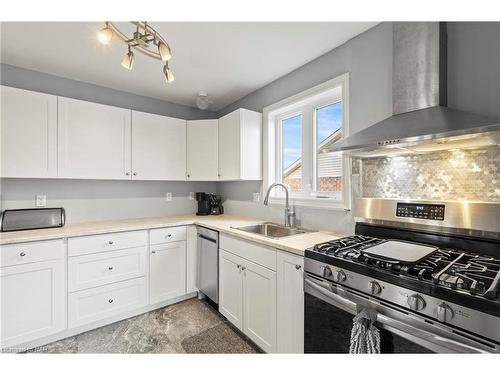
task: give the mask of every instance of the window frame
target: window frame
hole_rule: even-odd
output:
[[[300,114],[302,118],[302,192],[291,192],[290,197],[294,205],[320,208],[350,210],[351,206],[350,164],[350,157],[342,155],[342,200],[334,199],[332,194],[315,191],[317,184],[317,125],[316,121],[317,109],[342,101],[342,137],[348,136],[349,132],[349,73],[342,75],[264,108],[263,114],[264,124],[264,133],[263,138],[264,144],[263,187],[264,193],[273,182],[281,182],[283,174],[282,153],[282,121]],[[284,190],[275,188],[270,197],[270,204],[282,204],[284,200]],[[312,124],[312,129],[305,128]],[[340,88],[340,95],[337,93]]]

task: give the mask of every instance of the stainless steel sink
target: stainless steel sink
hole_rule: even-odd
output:
[[[312,231],[308,230],[288,227],[273,223],[267,222],[265,223],[252,224],[235,227],[232,229],[237,229],[243,231],[260,235],[270,238],[279,238],[302,234]]]

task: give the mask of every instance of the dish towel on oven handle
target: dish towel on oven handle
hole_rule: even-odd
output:
[[[376,319],[376,313],[373,313],[367,309],[362,309],[353,319],[353,326],[351,334],[349,354],[380,354],[380,333],[377,327],[373,325]]]

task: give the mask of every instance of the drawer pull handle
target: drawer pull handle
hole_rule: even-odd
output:
[[[168,238],[172,237],[171,236],[171,234],[169,234],[165,237]]]
[[[27,254],[25,252],[21,252],[19,255],[22,257],[23,257]]]
[[[113,266],[110,266],[109,265],[108,270],[112,271],[110,270],[113,270]]]
[[[112,240],[108,241],[108,243],[109,245],[113,245],[114,241],[110,241]]]
[[[109,299],[108,301],[109,303],[113,303],[113,299]]]
[[[301,265],[295,265],[296,270],[300,270],[302,268]]]

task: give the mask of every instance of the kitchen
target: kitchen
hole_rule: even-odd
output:
[[[500,132],[500,22],[459,22],[193,23],[187,22],[2,22],[1,101],[1,260],[2,296],[1,348],[4,353],[222,353],[498,353],[500,349]],[[257,69],[246,52],[257,44],[270,66]],[[297,58],[288,46],[316,37],[317,43]],[[197,59],[204,57],[211,76],[200,71]],[[82,55],[69,54],[66,45],[80,45]],[[243,75],[236,89],[232,78]],[[283,40],[278,48],[270,35]]]

